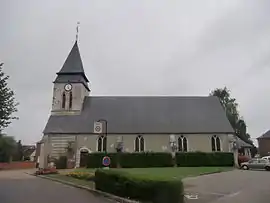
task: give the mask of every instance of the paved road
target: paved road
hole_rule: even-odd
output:
[[[3,203],[57,203],[61,202],[68,203],[113,203],[112,201],[99,197],[95,196],[89,192],[68,186],[62,184],[47,180],[28,175],[24,173],[26,171],[0,171],[0,202]]]
[[[197,194],[199,199],[195,200],[187,200],[187,203],[270,203],[270,172],[266,171],[252,171],[234,170],[234,171],[202,176],[195,178],[191,178],[183,180],[185,184],[191,185],[191,187],[186,188],[186,194]]]

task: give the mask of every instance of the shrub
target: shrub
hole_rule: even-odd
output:
[[[87,167],[90,168],[98,168],[102,167],[102,160],[104,156],[109,156],[111,159],[111,163],[110,167],[114,168],[115,167],[117,166],[117,156],[119,156],[119,163],[121,167],[126,168],[136,168],[157,167],[168,167],[172,166],[172,158],[171,153],[158,152],[154,152],[132,153],[102,153],[98,152],[100,153],[93,153],[89,154],[87,163]]]
[[[171,167],[172,165],[172,157],[171,153],[157,152],[147,152],[143,153],[122,153],[120,157],[120,165],[124,168],[138,168],[157,167]]]
[[[55,165],[57,169],[66,169],[67,167],[67,157],[65,156],[60,156],[62,157],[58,157],[60,158],[55,160]]]
[[[132,199],[143,201],[149,201],[155,203],[162,203],[166,202],[175,203],[180,203],[184,202],[183,197],[184,199],[183,184],[180,180],[160,180],[147,177],[140,176],[138,175],[134,175],[120,171],[110,170],[106,170],[98,169],[95,173],[95,185],[96,189],[119,196]]]
[[[176,162],[178,166],[192,167],[207,166],[233,166],[234,164],[234,160],[233,153],[221,152],[206,153],[204,152],[190,152],[186,153],[177,153],[176,156]]]
[[[94,173],[84,172],[72,172],[65,174],[70,177],[72,177],[78,179],[92,181],[94,180],[95,175]]]

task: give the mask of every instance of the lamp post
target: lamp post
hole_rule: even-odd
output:
[[[175,153],[177,149],[177,144],[175,135],[170,135],[170,139],[169,142],[171,149],[172,156],[173,160],[173,164],[175,167]]]
[[[107,120],[103,119],[100,119],[96,122],[104,122],[105,124],[105,133],[104,133],[106,141],[106,145],[105,152],[107,151],[107,136],[108,130],[107,132],[108,127],[108,123]],[[104,139],[104,138],[103,137],[103,139]],[[103,145],[103,144],[102,143],[102,145]]]

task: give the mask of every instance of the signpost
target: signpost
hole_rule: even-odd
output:
[[[107,156],[103,157],[103,158],[102,162],[103,166],[108,167],[109,166],[111,162],[110,157]]]

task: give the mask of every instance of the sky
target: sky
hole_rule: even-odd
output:
[[[0,0],[0,62],[4,62],[4,72],[10,76],[9,85],[15,92],[16,98],[19,103],[17,115],[20,119],[13,122],[6,131],[10,135],[22,140],[24,144],[33,144],[41,139],[43,130],[50,114],[52,99],[53,81],[64,62],[75,41],[76,29],[76,22],[80,22],[78,42],[85,71],[91,83],[92,95],[150,95],[207,96],[211,90],[226,86],[231,90],[231,94],[239,104],[239,111],[247,124],[249,132],[254,139],[259,136],[270,128],[270,87],[269,83],[270,67],[270,0],[225,0],[221,1],[213,0],[179,0],[175,1],[159,0],[75,0],[49,0],[45,1],[37,0]]]

